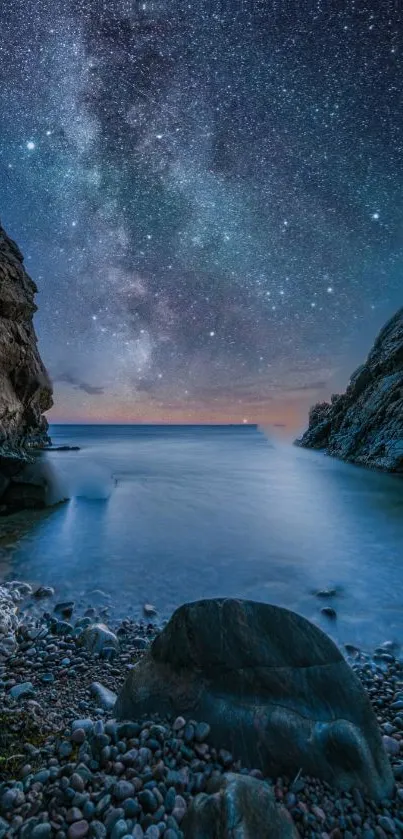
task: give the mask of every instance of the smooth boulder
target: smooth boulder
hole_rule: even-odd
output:
[[[181,825],[185,839],[258,839],[298,839],[299,835],[286,809],[276,804],[272,790],[268,784],[253,777],[227,772],[218,783],[218,788],[211,787],[209,793],[202,793],[194,798]]]
[[[391,797],[394,786],[393,775],[381,738],[375,715],[361,684],[332,640],[318,628],[302,617],[286,609],[262,603],[229,599],[200,600],[181,606],[150,646],[149,650],[130,672],[119,695],[115,710],[117,719],[138,719],[142,714],[182,715],[207,722],[211,726],[210,743],[218,748],[226,748],[247,766],[258,768],[269,776],[284,774],[293,777],[298,771],[321,778],[342,789],[358,788],[374,800]]]

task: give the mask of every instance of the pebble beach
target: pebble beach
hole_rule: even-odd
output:
[[[134,722],[117,722],[112,715],[115,698],[127,675],[160,629],[157,612],[148,604],[143,619],[115,621],[107,593],[94,592],[93,603],[57,603],[52,589],[38,589],[35,597],[27,586],[13,589],[19,608],[15,647],[0,665],[0,839],[15,837],[23,839],[82,839],[89,837],[173,839],[185,836],[180,827],[192,798],[205,789],[210,781],[225,772],[232,771],[263,777],[253,766],[243,766],[227,750],[209,747],[209,725],[198,719],[140,719]],[[365,688],[376,713],[396,781],[395,798],[377,803],[365,799],[358,790],[342,793],[319,780],[299,774],[294,778],[267,778],[279,805],[286,806],[301,837],[312,839],[379,839],[403,836],[403,668],[396,645],[386,641],[370,654],[347,644],[343,652]],[[102,643],[87,637],[84,631],[98,621],[108,625]]]

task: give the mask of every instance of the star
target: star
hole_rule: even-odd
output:
[[[384,313],[401,305],[403,169],[399,103],[403,63],[399,40],[403,27],[403,12],[399,3],[389,3],[387,16],[380,2],[366,0],[358,18],[352,4],[305,3],[296,18],[285,0],[283,13],[263,14],[264,3],[243,0],[239,14],[226,2],[209,17],[204,4],[89,0],[30,1],[28,15],[22,2],[3,0],[0,33],[0,72],[9,82],[1,86],[0,165],[3,169],[1,215],[27,256],[29,271],[39,288],[37,325],[39,350],[52,376],[66,363],[96,389],[88,394],[65,384],[50,417],[137,420],[142,416],[158,421],[203,419],[269,424],[273,414],[298,429],[307,419],[307,391],[295,391],[295,379],[331,382],[336,370],[342,388],[356,360],[357,339],[363,352],[372,343]],[[99,392],[100,371],[108,384]]]

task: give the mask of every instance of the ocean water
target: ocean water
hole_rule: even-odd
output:
[[[110,594],[115,615],[141,616],[143,603],[151,601],[165,618],[182,602],[210,596],[231,596],[260,600],[289,607],[315,621],[340,643],[348,641],[369,648],[386,640],[403,641],[403,481],[397,477],[380,474],[336,461],[322,454],[279,443],[256,427],[52,426],[51,432],[54,445],[81,445],[81,451],[46,453],[61,493],[70,495],[69,502],[39,513],[22,513],[0,522],[0,579],[23,579],[36,584],[53,584],[60,599],[73,597],[83,603],[90,602],[92,589],[101,589]],[[338,616],[334,623],[320,613],[325,603],[313,595],[314,590],[335,586],[337,593],[332,602]]]

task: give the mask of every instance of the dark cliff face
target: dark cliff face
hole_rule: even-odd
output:
[[[33,298],[38,289],[26,272],[23,263],[23,257],[17,246],[6,234],[0,225],[0,445],[4,449],[16,450],[41,445],[47,441],[47,421],[42,414],[52,406],[52,386],[39,354],[33,322],[33,315],[37,308]]]
[[[52,406],[52,386],[38,351],[36,334],[33,325],[33,315],[37,308],[33,300],[37,288],[26,272],[23,263],[23,257],[17,246],[0,226],[0,514],[27,507],[43,507],[47,502],[49,483],[46,466],[33,456],[35,449],[40,448],[50,442],[47,434],[48,424],[43,414]]]
[[[332,397],[331,403],[319,403],[310,410],[309,427],[297,444],[309,448],[324,449],[330,454],[345,460],[388,471],[403,473],[403,308],[381,330],[364,365],[358,368],[352,376],[345,394]]]

